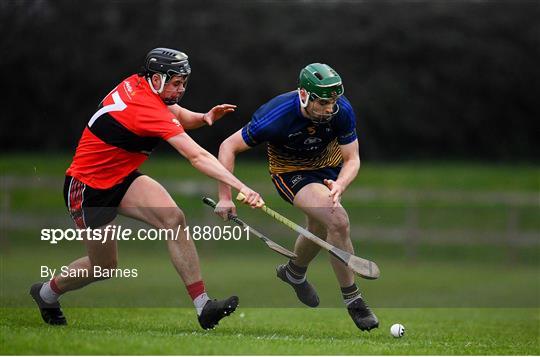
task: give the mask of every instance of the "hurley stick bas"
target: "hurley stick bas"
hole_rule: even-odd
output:
[[[375,262],[353,255],[336,247],[320,238],[301,226],[293,222],[267,206],[263,205],[261,209],[276,220],[305,237],[329,252],[333,256],[344,264],[350,269],[361,277],[367,279],[377,279],[380,275],[380,270]],[[239,193],[235,199],[242,201],[245,197],[243,194]]]

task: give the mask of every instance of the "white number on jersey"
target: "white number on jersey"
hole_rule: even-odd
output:
[[[117,90],[112,94],[113,102],[113,103],[109,105],[103,107],[96,112],[91,118],[88,124],[90,128],[96,120],[102,115],[109,112],[116,111],[120,111],[124,110],[127,106],[122,100]]]

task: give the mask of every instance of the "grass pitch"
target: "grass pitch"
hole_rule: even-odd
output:
[[[540,353],[538,331],[539,309],[378,309],[377,313],[382,322],[380,328],[369,333],[357,330],[344,309],[332,308],[315,309],[303,308],[244,308],[240,307],[232,316],[223,320],[216,330],[206,331],[200,330],[192,309],[154,308],[94,308],[65,308],[70,325],[66,327],[51,327],[44,325],[34,309],[24,308],[3,309],[1,320],[0,354],[72,354],[76,355],[101,354],[123,355],[196,354],[217,354],[344,355],[412,354],[429,355],[437,354],[450,355],[536,355]],[[407,331],[403,338],[397,339],[390,336],[389,329],[393,322],[402,322]]]

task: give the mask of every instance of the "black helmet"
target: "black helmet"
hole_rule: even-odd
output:
[[[188,56],[184,53],[177,50],[166,48],[155,48],[148,53],[145,60],[144,68],[145,76],[148,77],[155,73],[166,75],[166,82],[175,75],[190,76],[191,70],[188,60]]]

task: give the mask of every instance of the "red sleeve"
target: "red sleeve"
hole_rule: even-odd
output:
[[[140,110],[137,116],[137,125],[142,134],[146,136],[156,136],[161,137],[164,141],[172,137],[185,132],[182,126],[175,116],[166,108],[145,108]]]

